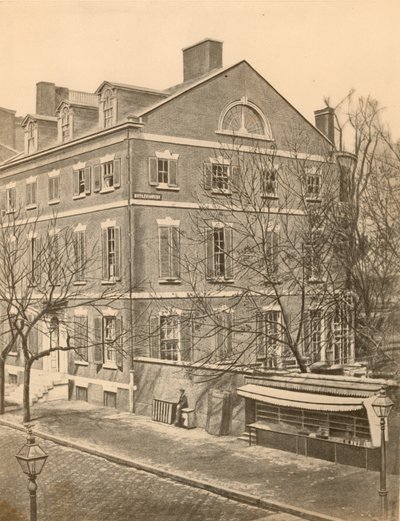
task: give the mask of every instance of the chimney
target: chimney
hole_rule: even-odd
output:
[[[36,114],[40,115],[49,116],[54,116],[56,108],[56,88],[54,83],[46,82],[40,82],[35,86],[37,86],[36,93]]]
[[[329,107],[325,107],[325,108],[318,110],[314,112],[315,118],[315,126],[335,145],[335,112],[333,108]]]
[[[184,81],[186,81],[200,77],[210,72],[215,69],[221,68],[223,63],[222,54],[223,42],[211,39],[206,39],[189,47],[184,48],[183,51]]]

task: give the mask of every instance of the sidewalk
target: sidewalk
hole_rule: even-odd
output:
[[[154,422],[149,418],[91,405],[83,402],[56,401],[51,403],[36,405],[32,408],[32,421],[34,429],[93,450],[100,455],[109,454],[121,459],[120,464],[125,459],[160,475],[187,482],[199,486],[206,484],[208,489],[218,493],[218,487],[232,492],[228,497],[235,499],[235,493],[244,495],[239,499],[245,501],[246,496],[260,497],[267,503],[277,505],[277,509],[307,519],[306,511],[348,521],[374,520],[379,518],[379,473],[305,457],[277,450],[254,446],[250,447],[233,437],[214,437],[199,429],[187,430]],[[398,479],[394,476],[388,476],[390,520],[397,521]],[[20,409],[5,414],[1,419],[10,422],[21,424],[22,418]],[[293,519],[287,514],[276,514],[278,520]]]

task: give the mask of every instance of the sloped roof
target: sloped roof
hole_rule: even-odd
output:
[[[138,91],[147,93],[152,94],[168,96],[168,93],[162,90],[158,90],[150,88],[133,85],[121,83],[113,82],[105,80],[100,85],[95,92],[97,94],[102,91],[105,85],[121,89]]]

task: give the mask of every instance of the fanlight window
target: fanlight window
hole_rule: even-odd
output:
[[[256,110],[247,105],[240,104],[234,106],[225,114],[222,125],[222,129],[240,134],[266,135],[266,132],[263,120]]]

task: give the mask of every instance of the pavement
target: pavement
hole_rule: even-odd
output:
[[[32,406],[32,419],[35,432],[48,440],[96,457],[105,458],[112,462],[211,493],[255,507],[265,509],[256,521],[298,521],[303,518],[312,521],[348,521],[375,520],[379,518],[379,473],[257,446],[250,446],[234,437],[215,437],[208,434],[202,429],[187,430],[155,422],[149,418],[81,402],[56,401]],[[398,521],[398,476],[388,476],[389,502],[389,520]],[[2,417],[0,424],[21,428],[21,410],[12,410]],[[214,515],[213,520],[224,519],[219,515]]]

